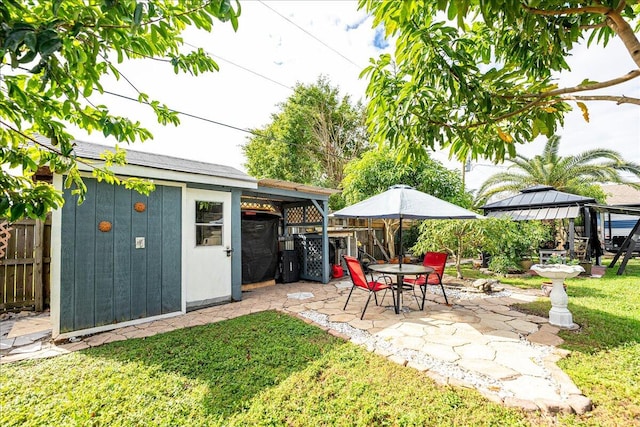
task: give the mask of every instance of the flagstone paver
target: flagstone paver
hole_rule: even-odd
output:
[[[480,294],[470,294],[458,300],[448,291],[450,305],[445,305],[441,294],[428,292],[424,311],[418,311],[411,295],[406,295],[402,313],[396,315],[388,298],[377,306],[372,298],[362,321],[360,316],[367,297],[367,293],[354,291],[346,311],[343,307],[351,287],[349,278],[325,285],[303,282],[261,288],[243,294],[242,301],[192,311],[186,314],[83,337],[76,341],[57,344],[36,342],[24,334],[9,341],[6,330],[2,334],[2,363],[33,357],[49,357],[121,340],[145,337],[177,329],[217,322],[269,309],[296,315],[308,323],[313,323],[332,334],[364,345],[377,354],[403,366],[422,371],[437,383],[476,388],[489,399],[529,411],[539,409],[546,412],[570,412],[583,413],[591,409],[591,402],[555,363],[569,353],[554,347],[563,342],[557,335],[559,328],[548,324],[548,319],[517,312],[510,306],[515,303],[535,300],[540,293],[512,288],[502,297]],[[308,318],[310,313],[327,316],[326,324]],[[357,341],[342,325],[348,325],[354,331],[360,331]],[[6,355],[8,350],[22,348],[22,353]],[[490,379],[493,383],[482,385],[482,378]]]
[[[517,319],[515,320],[511,320],[504,322],[517,331],[522,332],[529,334],[537,332],[539,329],[539,325],[535,324],[536,323],[529,322],[522,320]]]
[[[470,371],[474,371],[490,377],[497,380],[505,380],[521,376],[517,371],[490,360],[474,359],[466,357],[461,359],[458,363],[460,366]]]
[[[455,352],[451,346],[441,344],[437,344],[436,343],[425,345],[421,350],[426,354],[437,359],[442,360],[448,362],[454,362],[460,359],[460,356]]]
[[[502,382],[504,387],[512,392],[516,398],[534,401],[537,399],[545,399],[554,400],[549,398],[557,394],[557,391],[549,381],[541,377],[526,375],[521,375],[514,379],[508,380]]]
[[[544,345],[553,346],[557,346],[563,343],[564,341],[563,339],[552,333],[540,330],[531,334],[527,337],[530,342]]]
[[[459,354],[462,359],[468,359],[476,361],[490,360],[494,360],[496,355],[496,350],[487,345],[479,344],[472,342],[470,337],[468,343],[463,345],[457,346],[453,349]]]

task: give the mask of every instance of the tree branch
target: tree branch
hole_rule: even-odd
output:
[[[170,17],[178,17],[191,14],[192,13],[204,9],[210,5],[212,0],[210,0],[199,6],[194,8],[183,12],[174,14],[169,16],[165,16],[154,19],[141,23],[137,25],[141,27],[151,25],[158,22],[165,21]],[[87,28],[118,29],[124,29],[131,28],[131,25],[86,25],[82,25]]]
[[[632,98],[624,96],[595,95],[591,96],[587,95],[582,96],[574,96],[560,97],[561,100],[565,100],[569,101],[573,100],[596,101],[611,101],[616,102],[617,105],[624,104],[631,104],[640,105],[640,98]]]
[[[598,24],[587,25],[579,26],[579,29],[582,30],[590,30],[597,29],[605,27],[607,27],[607,23],[605,22]]]
[[[561,95],[569,93],[596,90],[613,86],[629,81],[640,76],[640,69],[631,71],[625,75],[611,80],[584,85],[580,85],[572,87],[554,90],[531,96],[544,97],[548,97]]]
[[[616,34],[623,43],[630,54],[633,60],[640,69],[640,43],[633,29],[629,24],[622,16],[618,9],[610,11],[607,15],[606,23]]]
[[[583,7],[569,8],[554,10],[546,10],[538,9],[522,4],[523,9],[531,13],[536,15],[551,16],[558,16],[578,14],[583,14],[588,13],[605,15],[614,10],[610,8],[603,6],[587,6]]]

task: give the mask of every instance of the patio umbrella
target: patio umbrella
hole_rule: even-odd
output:
[[[384,192],[332,213],[333,217],[346,218],[395,219],[400,221],[399,237],[401,242],[399,262],[401,267],[403,258],[402,243],[402,219],[476,219],[484,217],[466,209],[405,185],[394,185]]]

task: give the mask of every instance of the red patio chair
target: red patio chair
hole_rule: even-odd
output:
[[[369,294],[360,319],[362,320],[373,293],[376,304],[378,306],[377,292],[384,290],[391,289],[392,286],[390,278],[383,276],[384,282],[374,280],[371,274],[371,280],[367,279],[362,266],[357,258],[343,254],[343,257],[353,284],[343,310],[346,310],[347,305],[354,289],[358,288],[369,292]],[[394,306],[395,304],[395,295],[394,297]]]
[[[441,288],[447,305],[449,304],[442,281],[442,276],[443,276],[448,254],[439,252],[426,252],[423,262],[423,265],[433,268],[434,272],[425,277],[425,275],[418,276],[415,278],[404,278],[403,283],[409,284],[414,286],[414,296],[417,302],[420,306],[420,310],[423,310],[425,302],[427,285],[439,285]],[[419,287],[422,293],[422,304],[420,304],[415,293],[415,287]]]

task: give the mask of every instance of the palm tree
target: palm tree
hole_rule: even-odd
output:
[[[511,163],[506,172],[496,174],[487,179],[479,189],[476,199],[477,206],[484,204],[492,197],[504,193],[512,194],[531,186],[538,185],[549,185],[559,191],[591,197],[603,202],[606,196],[598,184],[610,182],[628,185],[640,190],[640,184],[626,182],[621,176],[619,172],[629,172],[640,178],[640,165],[630,162],[626,162],[618,152],[607,149],[598,149],[590,150],[574,156],[558,156],[558,150],[560,143],[560,137],[555,135],[548,139],[541,155],[537,155],[532,158],[519,155],[506,161]]]

